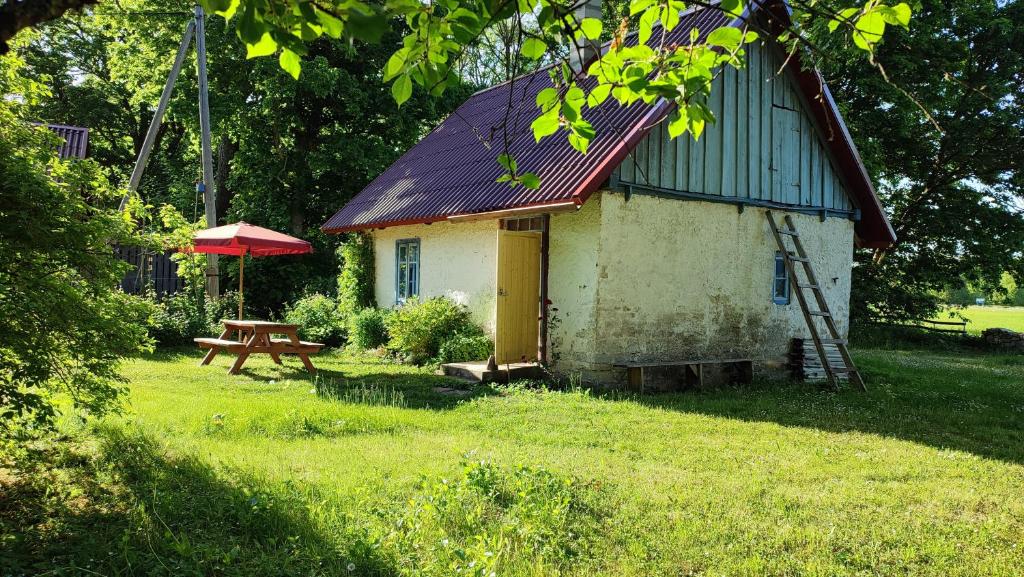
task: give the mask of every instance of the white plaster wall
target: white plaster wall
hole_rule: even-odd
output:
[[[736,356],[753,357],[763,367],[783,362],[791,337],[807,336],[807,329],[794,294],[789,305],[773,304],[771,294],[775,246],[763,209],[748,207],[740,214],[735,205],[634,195],[627,203],[622,193],[602,192],[600,196],[600,222],[598,238],[589,244],[597,248],[597,294],[579,298],[580,304],[592,307],[593,332],[566,333],[581,337],[578,347],[589,347],[593,353],[578,352],[573,358],[579,361],[556,370],[581,370],[588,379],[602,381],[622,380],[623,376],[612,369],[612,363],[633,360],[674,360]],[[794,215],[795,222],[838,324],[845,333],[848,316],[854,223],[843,219]],[[595,260],[588,252],[572,275],[591,284],[583,269]],[[552,291],[558,286],[561,273],[553,258],[551,272]],[[559,230],[552,226],[552,247],[559,243]]]
[[[497,222],[493,220],[455,223],[441,222],[425,225],[400,226],[373,231],[376,276],[375,297],[379,306],[386,308],[396,305],[395,282],[395,251],[396,240],[418,238],[420,242],[420,297],[446,296],[468,307],[474,319],[493,335],[495,316]]]
[[[595,195],[577,212],[551,215],[549,229],[549,268],[548,297],[551,302],[549,310],[549,358],[558,370],[564,372],[584,372],[593,365],[597,356],[595,311],[598,281],[597,277],[601,216],[601,195]]]

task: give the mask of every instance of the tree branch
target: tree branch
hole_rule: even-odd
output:
[[[9,42],[20,30],[59,18],[68,10],[79,10],[88,5],[96,4],[98,0],[9,0],[0,6],[0,54],[6,54],[10,49]]]

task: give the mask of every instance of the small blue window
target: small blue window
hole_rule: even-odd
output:
[[[790,304],[790,281],[784,257],[781,252],[776,252],[775,256],[772,295],[773,293],[773,302],[777,304],[786,305]]]
[[[396,302],[401,303],[412,297],[419,296],[420,239],[406,239],[397,241],[396,246]]]

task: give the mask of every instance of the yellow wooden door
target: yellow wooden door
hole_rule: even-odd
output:
[[[536,232],[517,232],[498,230],[497,292],[495,344],[495,355],[498,363],[510,363],[536,360],[538,351],[539,322],[540,262],[541,235]]]

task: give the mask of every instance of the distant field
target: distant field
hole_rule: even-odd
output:
[[[977,335],[987,328],[999,327],[1006,328],[1020,332],[1024,332],[1024,307],[978,306],[970,306],[960,309],[950,309],[950,312],[959,312],[969,321],[967,327],[968,333]],[[937,316],[935,320],[950,320],[948,311]]]

